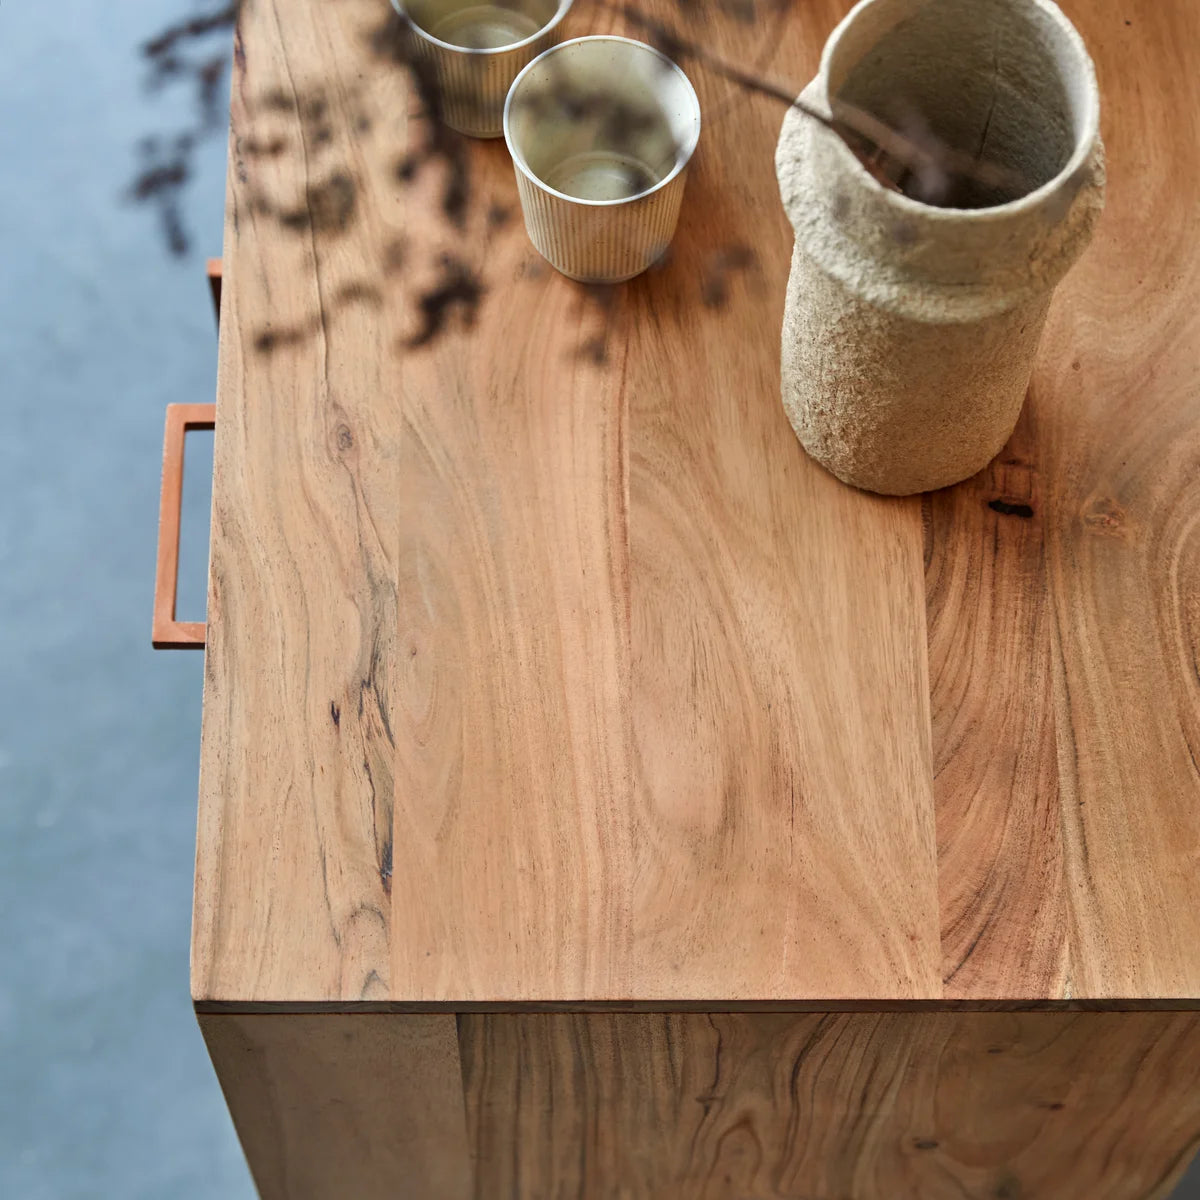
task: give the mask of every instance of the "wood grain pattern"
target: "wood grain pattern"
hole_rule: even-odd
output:
[[[403,305],[377,276],[387,246],[399,233],[391,183],[391,156],[403,151],[406,93],[394,70],[362,79],[363,27],[374,6],[256,2],[243,7],[236,39],[218,396],[209,605],[192,984],[196,996],[359,997],[388,994],[393,761],[390,702],[396,629],[398,363],[391,353],[387,326]],[[370,136],[357,134],[360,115],[375,123]]]
[[[779,396],[778,346],[791,240],[767,150],[779,135],[779,106],[697,72],[707,140],[693,176],[670,267],[625,292],[619,328],[631,331],[623,364],[628,402],[631,710],[636,768],[635,948],[644,983],[634,994],[757,997],[936,996],[940,990],[928,748],[923,600],[915,574],[920,547],[917,503],[883,500],[844,488],[797,450]],[[804,24],[787,12],[742,33],[734,21],[719,26],[728,58],[759,63],[762,72],[816,70]],[[727,304],[687,295],[688,271],[711,274],[731,246],[752,252],[754,265],[726,280]]]
[[[242,9],[234,77],[193,959],[193,993],[203,1005],[509,1004],[815,1005],[1109,999],[1129,1006],[1200,999],[1200,216],[1193,202],[1200,86],[1182,56],[1200,32],[1195,6],[1173,0],[1131,17],[1113,0],[1068,4],[1098,61],[1111,194],[1095,243],[1056,298],[1025,416],[1008,450],[977,479],[921,502],[880,500],[840,486],[802,455],[778,404],[778,338],[790,241],[772,173],[780,108],[689,63],[706,122],[669,263],[613,293],[583,290],[543,268],[522,232],[511,165],[501,143],[464,143],[463,229],[446,215],[446,164],[407,165],[426,137],[397,66],[369,50],[380,4],[254,0]],[[745,21],[719,14],[703,30],[710,50],[789,88],[805,82],[845,0],[821,0]],[[482,304],[452,303],[444,330],[423,339],[421,300],[462,269],[483,283]],[[614,17],[579,4],[567,33],[609,28]]]
[[[777,133],[778,110],[700,75],[697,82],[709,121],[669,266],[591,302],[566,280],[539,269],[522,235],[491,240],[479,260],[512,302],[485,305],[474,328],[405,358],[401,642],[408,656],[397,710],[397,841],[407,849],[394,883],[393,912],[407,936],[394,944],[394,986],[412,999],[471,1000],[936,995],[939,985],[925,700],[918,510],[842,490],[802,456],[777,402],[777,343],[788,237],[767,152]],[[768,29],[720,25],[731,55],[775,59],[801,53],[800,29],[776,19]],[[729,283],[737,303],[705,306],[701,282],[719,246],[750,246],[757,265]],[[480,210],[514,201],[511,165],[488,148],[473,160]],[[426,196],[411,192],[406,223],[420,241],[437,237]],[[580,348],[602,336],[604,365]],[[744,179],[744,194],[726,196],[723,179]]]
[[[448,1016],[201,1016],[201,1026],[262,1200],[394,1200],[397,1196],[425,1200],[468,1200],[471,1178],[454,1017]]]
[[[1193,1014],[934,1014],[874,1015],[698,1014],[478,1015],[459,1018],[469,1131],[476,1161],[475,1198],[668,1200],[682,1196],[711,1200],[1148,1200],[1166,1196],[1200,1141],[1200,1018]]]
[[[1109,199],[1095,241],[1055,299],[1022,422],[1007,450],[980,477],[927,499],[931,543],[927,577],[943,963],[947,996],[1195,997],[1200,989],[1200,672],[1200,251],[1200,214],[1183,181],[1197,174],[1200,85],[1179,57],[1200,33],[1200,13],[1193,4],[1166,4],[1136,15],[1114,0],[1080,0],[1066,6],[1098,64],[1109,169]]]
[[[1097,48],[1100,86],[1108,100],[1104,127],[1110,162],[1111,197],[1094,253],[1082,262],[1048,332],[1042,377],[1057,402],[1045,405],[1045,444],[1058,518],[1049,529],[1047,557],[1051,581],[1068,889],[1071,899],[1073,994],[1195,996],[1200,985],[1200,620],[1200,210],[1184,189],[1200,170],[1200,78],[1185,66],[1186,48],[1200,38],[1200,11],[1192,4],[1158,6],[1131,19],[1124,7],[1112,0],[1079,11],[1080,28]],[[1147,71],[1157,81],[1149,93],[1137,83]]]
[[[1028,998],[1062,996],[1067,978],[1067,926],[1051,664],[1051,615],[1047,606],[1042,513],[1046,505],[1039,472],[1035,405],[1028,405],[1006,450],[984,472],[963,484],[927,496],[930,667],[944,979],[947,997],[1004,996]]]

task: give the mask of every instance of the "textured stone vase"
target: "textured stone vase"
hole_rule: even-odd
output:
[[[834,31],[823,52],[819,74],[800,99],[832,118],[849,104],[901,129],[914,111],[943,142],[1001,168],[1024,185],[1014,199],[977,208],[933,207],[879,183],[840,136],[794,108],[787,115],[775,158],[782,197],[796,234],[783,331],[782,386],[785,409],[806,450],[842,480],[879,493],[906,494],[947,486],[979,471],[1000,451],[1017,422],[1053,289],[1085,248],[1104,201],[1104,157],[1098,129],[1099,98],[1092,64],[1078,33],[1050,0],[862,0]]]

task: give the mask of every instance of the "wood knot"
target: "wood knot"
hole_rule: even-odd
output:
[[[993,1195],[996,1200],[1019,1200],[1022,1194],[1021,1184],[1017,1177],[1006,1170],[998,1180]]]
[[[1126,522],[1126,513],[1114,499],[1100,496],[1087,505],[1082,516],[1083,523],[1090,532],[1103,536],[1124,537]]]
[[[354,439],[351,430],[346,424],[342,423],[337,426],[336,433],[336,442],[339,450],[343,451],[347,451],[353,448],[354,444]]]

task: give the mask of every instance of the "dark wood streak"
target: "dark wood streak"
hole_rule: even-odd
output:
[[[1015,503],[999,499],[988,500],[988,508],[1003,515],[1014,515],[1026,519],[1032,519],[1034,515],[1034,509],[1026,503]]]
[[[1007,447],[985,471],[957,487],[929,495],[924,503],[931,707],[943,949],[943,980],[947,995],[1061,995],[1068,980],[1067,927],[1053,686],[1053,616],[1049,609],[1044,524],[1049,517],[1040,476],[1036,417],[1030,404]]]
[[[1178,1169],[1200,1134],[1200,1101],[1191,1082],[1200,1064],[1200,1016],[1140,1014],[1127,1021],[1112,1014],[975,1015],[963,1014],[830,1015],[580,1014],[459,1016],[457,1022],[468,1123],[475,1150],[477,1199],[542,1200],[547,1196],[624,1197],[646,1200],[702,1195],[707,1200],[785,1200],[853,1195],[856,1200],[950,1200],[954,1197],[1095,1200],[1096,1195],[1139,1199]],[[1048,1092],[1073,1097],[1072,1106],[1034,1099]],[[1044,1129],[1044,1113],[1055,1113],[1052,1145]]]

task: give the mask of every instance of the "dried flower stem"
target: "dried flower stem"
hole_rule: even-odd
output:
[[[982,187],[1016,197],[1030,190],[1028,180],[1020,173],[959,150],[931,136],[918,140],[905,134],[859,107],[839,99],[834,116],[829,116],[781,86],[755,76],[721,58],[629,4],[602,3],[604,7],[620,11],[629,22],[649,35],[656,46],[672,59],[689,58],[743,88],[770,97],[798,111],[840,136],[879,182],[899,192],[904,172],[920,178],[934,173],[948,179],[970,180]]]

